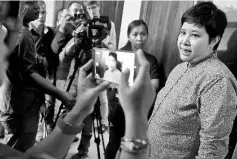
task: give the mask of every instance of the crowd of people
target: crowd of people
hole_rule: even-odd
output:
[[[109,21],[109,31],[103,39],[96,40],[96,47],[112,50],[109,54],[107,63],[108,67],[101,76],[104,80],[96,80],[92,74],[93,63],[91,59],[81,62],[79,70],[75,69],[78,64],[78,59],[81,55],[78,48],[83,48],[85,44],[76,35],[82,31],[87,10],[90,19],[100,18],[100,2],[87,0],[83,3],[77,2],[71,2],[68,7],[59,11],[56,29],[45,25],[46,17],[46,5],[44,1],[20,1],[19,17],[9,17],[12,3],[5,1],[0,1],[0,22],[1,26],[0,35],[0,120],[5,130],[4,136],[5,144],[0,144],[0,158],[34,158],[55,159],[64,158],[67,154],[69,149],[77,134],[81,133],[81,137],[76,158],[89,158],[88,153],[92,134],[93,112],[95,104],[99,102],[101,111],[102,125],[101,133],[108,130],[109,134],[109,140],[105,153],[105,159],[145,159],[186,158],[231,159],[233,152],[233,158],[237,157],[237,150],[233,151],[236,144],[229,146],[229,136],[232,130],[234,120],[236,116],[237,96],[237,81],[226,65],[217,58],[217,49],[227,24],[226,14],[211,2],[201,2],[192,6],[182,15],[180,32],[178,36],[177,43],[180,58],[183,62],[175,67],[169,75],[164,86],[159,92],[160,66],[154,56],[146,52],[144,46],[149,35],[147,24],[142,20],[134,20],[128,26],[127,33],[128,43],[119,50],[135,52],[135,76],[133,84],[129,84],[129,69],[120,70],[117,54],[113,51],[117,50],[115,26],[113,22]],[[37,130],[40,124],[40,118],[44,118],[47,129],[48,136],[36,143]],[[61,102],[65,105],[66,110],[55,122],[55,113]],[[74,70],[76,73],[69,91],[65,91]]]

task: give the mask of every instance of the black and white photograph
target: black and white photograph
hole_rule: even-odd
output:
[[[0,159],[122,159],[237,159],[237,8],[237,0],[86,0],[38,0],[32,1],[24,0],[12,1],[0,0]]]

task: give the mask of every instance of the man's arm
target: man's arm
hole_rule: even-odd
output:
[[[64,92],[60,90],[54,86],[47,80],[38,74],[39,73],[34,72],[30,74],[30,76],[37,85],[38,87],[42,89],[44,93],[54,96],[60,100],[62,100],[63,103],[68,106],[72,106],[74,104],[75,100],[74,95],[67,92]]]
[[[76,26],[75,26],[70,22],[70,18],[71,20],[72,16],[68,15],[68,14],[64,16],[61,24],[57,27],[55,32],[56,32],[55,38],[53,40],[51,46],[52,49],[55,54],[59,54],[62,50],[62,49],[72,37],[72,33],[75,28],[76,30]]]
[[[86,65],[80,68],[79,78],[78,83],[78,94],[77,101],[75,105],[71,111],[67,114],[63,121],[72,125],[73,126],[81,126],[82,123],[85,117],[92,113],[92,112],[94,108],[93,108],[100,93],[105,90],[108,86],[109,82],[104,82],[98,85],[96,85],[94,80],[92,77],[88,77],[86,74],[87,71],[92,68],[92,61],[89,61]],[[39,154],[46,154],[55,158],[58,159],[64,158],[70,147],[76,134],[71,134],[71,135],[63,133],[62,129],[57,126],[59,125],[57,125],[51,134],[41,142],[35,146],[29,149],[25,154],[26,157],[32,156],[33,157],[38,155]]]

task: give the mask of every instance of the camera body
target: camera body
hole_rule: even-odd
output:
[[[85,14],[80,14],[75,17],[76,18],[80,18],[80,19],[84,18],[82,21],[79,25],[80,28],[82,24],[83,25],[82,30],[78,33],[74,35],[76,38],[80,38],[83,42],[84,39],[90,39],[93,41],[91,42],[99,41],[101,42],[109,33],[111,28],[111,24],[108,17],[106,16],[95,17],[92,19],[87,19],[85,18]]]
[[[83,28],[79,31],[80,32],[73,35],[80,40],[80,44],[78,44],[77,50],[76,52],[80,53],[78,57],[80,62],[81,67],[83,65],[91,59],[92,57],[91,49],[94,47],[101,47],[101,41],[106,38],[106,37],[109,33],[111,28],[111,24],[108,17],[106,16],[95,17],[92,19],[86,19],[86,18],[85,14],[80,14],[75,16],[74,15],[75,19],[79,19],[82,21],[81,22],[79,25],[79,27]],[[81,51],[82,49],[82,53]]]

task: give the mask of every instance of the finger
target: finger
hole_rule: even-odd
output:
[[[142,50],[140,48],[136,53],[138,61],[140,66],[138,71],[137,76],[135,80],[135,82],[136,84],[136,81],[141,82],[143,82],[145,77],[149,76],[150,65],[145,56]]]
[[[87,63],[80,68],[79,77],[80,78],[85,78],[86,76],[86,72],[92,68],[93,64],[92,60],[89,60]]]
[[[128,81],[130,73],[130,71],[127,67],[122,73],[120,77],[119,90],[126,90],[127,89],[129,85]]]
[[[23,18],[27,12],[28,10],[28,6],[25,6],[25,7],[21,13],[20,12],[20,17]]]
[[[109,87],[110,83],[111,82],[105,81],[103,81],[103,82],[94,88],[95,92],[99,93],[103,91]]]
[[[67,21],[69,21],[73,19],[73,18],[74,17],[69,14],[65,14],[63,18]]]

